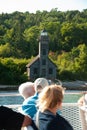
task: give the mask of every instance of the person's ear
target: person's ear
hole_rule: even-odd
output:
[[[61,108],[62,106],[62,102],[58,102],[57,106],[58,104],[58,108]]]

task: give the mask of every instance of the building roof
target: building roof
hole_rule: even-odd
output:
[[[28,68],[35,62],[40,59],[40,58],[38,54],[30,63],[25,66]],[[48,56],[48,60],[56,67],[56,66],[51,60],[51,58],[50,60]]]
[[[39,55],[37,55],[30,63],[25,66],[28,68],[36,61],[40,59]]]
[[[53,62],[48,56],[48,58],[52,64],[56,67],[57,67],[55,63],[53,63]]]

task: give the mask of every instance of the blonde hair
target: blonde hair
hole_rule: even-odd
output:
[[[39,99],[38,100],[37,105],[42,112],[49,108],[51,108],[51,109],[55,107],[56,106],[58,102],[62,102],[64,93],[64,89],[59,85],[51,85],[46,87],[45,87],[39,95]]]

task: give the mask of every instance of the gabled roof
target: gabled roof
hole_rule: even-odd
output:
[[[48,56],[49,61],[56,67],[57,67],[55,63],[53,63],[53,62]]]
[[[40,59],[39,55],[37,55],[30,63],[25,66],[28,68],[33,64],[33,63],[39,59]]]
[[[37,55],[30,63],[25,66],[28,68],[35,62],[40,59],[39,55]],[[56,67],[57,67],[51,60],[48,56],[48,60]]]

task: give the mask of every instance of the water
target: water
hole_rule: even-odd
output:
[[[17,91],[8,92],[6,91],[1,91],[0,94],[0,105],[11,105],[18,104],[22,104],[24,100],[23,97],[21,97]]]
[[[0,92],[0,105],[11,105],[18,104],[22,104],[24,100],[23,97],[21,97],[17,91],[9,92],[2,92],[4,91]],[[82,93],[78,92],[78,94],[75,90],[74,93],[70,91],[69,93],[69,91],[65,93],[63,102],[66,103],[76,103],[78,100],[82,95]]]
[[[0,105],[7,105],[18,104],[22,104],[23,100],[23,98],[19,96],[6,96],[4,97],[0,97]]]
[[[81,94],[68,94],[68,93],[64,95],[64,99],[63,102],[66,103],[77,103],[78,99],[83,95]]]

